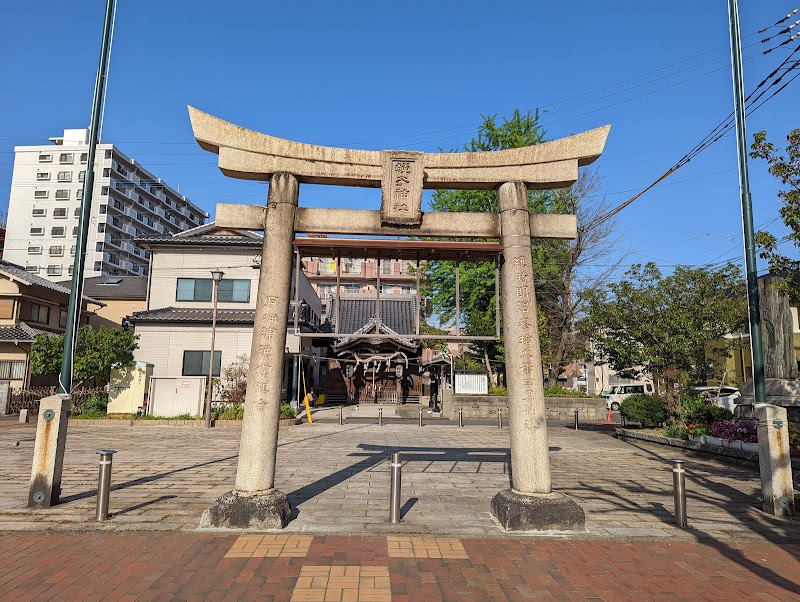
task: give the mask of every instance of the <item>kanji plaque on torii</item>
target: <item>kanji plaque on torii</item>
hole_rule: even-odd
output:
[[[575,215],[528,214],[527,190],[569,187],[578,178],[578,167],[594,162],[602,153],[610,126],[534,146],[482,153],[424,153],[404,151],[371,151],[335,148],[298,143],[249,130],[189,107],[195,137],[202,148],[218,154],[220,170],[232,177],[271,182],[266,206],[218,204],[215,220],[220,227],[265,231],[251,358],[235,489],[221,496],[204,514],[200,526],[244,528],[283,528],[292,514],[286,496],[274,488],[281,382],[281,358],[286,336],[294,233],[315,233],[500,239],[503,249],[501,280],[508,392],[512,474],[512,489],[499,492],[492,501],[492,510],[505,528],[518,530],[583,529],[584,511],[568,496],[552,491],[531,252],[531,238],[574,238],[577,232]],[[297,208],[300,183],[311,183],[382,188],[381,211]],[[421,212],[422,189],[498,189],[498,214]]]

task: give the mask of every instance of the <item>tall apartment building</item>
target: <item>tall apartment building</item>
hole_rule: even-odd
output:
[[[9,205],[4,258],[48,279],[57,281],[71,275],[77,239],[79,213],[88,154],[88,130],[64,130],[63,137],[50,138],[51,145],[15,147],[15,158]],[[109,275],[147,275],[149,268],[149,252],[133,244],[133,238],[157,235],[169,235],[204,224],[209,215],[111,144],[98,144],[96,154],[96,165],[86,262],[86,277]]]

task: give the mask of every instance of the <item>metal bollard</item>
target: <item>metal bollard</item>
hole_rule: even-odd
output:
[[[390,503],[390,510],[389,517],[390,523],[396,524],[400,522],[400,513],[402,461],[402,454],[399,452],[393,452],[391,460]]]
[[[108,513],[110,490],[112,459],[113,455],[118,450],[109,450],[98,450],[96,453],[100,455],[100,461],[98,485],[96,509],[96,521],[104,521],[108,520]]]
[[[339,408],[339,424],[340,426],[343,425],[343,408],[341,405]]]
[[[685,460],[673,459],[672,463],[674,495],[675,519],[676,526],[681,529],[685,529],[687,525],[686,500],[685,477]]]
[[[419,426],[422,427],[423,425],[423,412],[422,408],[419,408]]]
[[[459,427],[463,427],[464,426],[463,417],[463,408],[459,408]]]
[[[574,412],[574,418],[575,430],[578,431],[579,429],[579,411],[577,408]]]
[[[501,430],[503,426],[502,419],[502,410],[500,409],[497,410],[498,416],[498,428],[501,428]]]
[[[383,408],[381,407],[379,407],[378,414],[378,426],[382,426],[383,424]]]

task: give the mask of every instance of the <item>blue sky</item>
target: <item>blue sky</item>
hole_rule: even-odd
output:
[[[119,0],[102,136],[179,189],[211,214],[217,201],[264,202],[267,184],[231,180],[218,172],[214,156],[201,150],[193,140],[186,109],[189,104],[246,127],[303,142],[370,149],[399,148],[433,151],[461,146],[473,136],[481,115],[539,108],[549,138],[557,138],[609,123],[613,126],[603,159],[597,162],[608,203],[618,204],[659,176],[732,110],[727,5],[726,1],[614,2],[310,2]],[[67,3],[52,1],[4,3],[0,32],[0,79],[4,84],[0,105],[0,211],[8,204],[14,145],[42,143],[65,128],[87,127],[105,3],[100,0]],[[653,259],[666,270],[677,263],[697,265],[741,258],[741,225],[735,143],[731,134],[620,214],[618,252],[627,254],[627,263]],[[788,54],[783,50],[763,57],[758,31],[800,5],[800,0],[741,0],[747,92]],[[789,130],[800,125],[800,79],[748,119],[748,137],[763,127],[781,146]],[[750,163],[756,227],[766,224],[780,238],[784,233],[778,217],[777,185],[763,163]],[[301,189],[301,206],[378,208],[379,190],[307,186]]]

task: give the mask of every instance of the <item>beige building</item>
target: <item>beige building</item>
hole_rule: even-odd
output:
[[[105,304],[90,317],[89,324],[96,329],[102,326],[109,328],[123,328],[126,318],[136,312],[146,310],[147,284],[147,278],[143,276],[99,276],[84,278],[84,294]],[[69,289],[70,280],[60,283]]]
[[[217,229],[213,223],[171,236],[141,238],[136,243],[151,253],[151,269],[148,282],[146,309],[131,315],[129,319],[139,337],[139,347],[135,355],[135,360],[153,364],[153,378],[203,377],[207,375],[210,361],[212,310],[212,270],[224,271],[219,290],[213,371],[215,376],[224,376],[225,369],[250,354],[259,277],[259,265],[263,240],[261,236],[246,231]],[[286,344],[284,384],[288,401],[296,398],[297,376],[301,361],[308,385],[318,380],[319,351],[312,349],[309,338],[301,340],[290,323]],[[320,301],[308,279],[301,275],[299,286],[301,305],[298,321],[302,330],[308,332],[316,330],[321,322],[322,310]]]
[[[29,360],[30,346],[39,334],[63,334],[66,321],[70,289],[60,284],[52,282],[26,271],[23,267],[0,259],[0,380],[9,381],[12,388],[44,384],[55,384],[40,377],[31,377]],[[102,309],[103,303],[85,295],[82,304],[81,324],[87,324],[97,309]]]
[[[88,129],[64,130],[64,136],[50,138],[51,145],[15,146],[15,157],[9,203],[4,258],[23,266],[26,270],[53,281],[60,281],[72,275],[79,214],[88,155]],[[111,144],[98,144],[96,154],[96,164],[85,272],[86,277],[106,275],[147,275],[149,254],[133,242],[134,238],[152,235],[168,235],[203,224],[208,215],[188,199]]]

